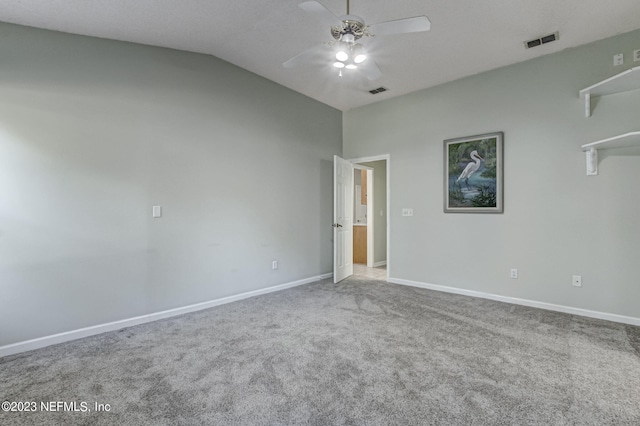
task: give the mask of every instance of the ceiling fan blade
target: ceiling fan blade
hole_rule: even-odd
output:
[[[301,53],[291,58],[283,63],[283,68],[293,68],[299,65],[306,63],[311,63],[314,59],[318,59],[318,58],[326,53],[328,48],[325,44],[320,44],[304,51]]]
[[[300,3],[299,7],[309,14],[314,16],[320,20],[328,26],[339,26],[343,25],[342,21],[322,4],[316,1],[305,1],[307,2]]]
[[[364,63],[360,64],[358,68],[365,77],[370,81],[375,80],[382,76],[382,72],[378,66],[373,60],[369,58]]]
[[[407,33],[416,32],[429,31],[431,24],[429,20],[426,16],[417,16],[415,17],[383,22],[375,24],[369,26],[369,32],[374,35],[386,35]]]

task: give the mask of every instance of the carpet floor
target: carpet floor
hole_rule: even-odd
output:
[[[21,425],[469,425],[640,425],[640,328],[632,326],[486,300],[390,284],[353,276],[339,284],[323,281],[164,320],[111,332],[0,359],[0,400],[37,403],[33,412],[0,412],[0,425]]]

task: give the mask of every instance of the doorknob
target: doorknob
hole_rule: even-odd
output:
[[[336,228],[343,227],[342,225],[338,223],[334,223],[332,226]]]

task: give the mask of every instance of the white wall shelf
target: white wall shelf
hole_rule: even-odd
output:
[[[640,89],[640,65],[622,72],[614,76],[581,90],[579,93],[581,99],[583,99],[585,103],[585,115],[587,118],[591,116],[591,99],[592,97],[609,95],[622,92]]]
[[[624,134],[593,142],[582,145],[582,150],[586,152],[586,169],[587,175],[598,175],[598,149],[608,149],[635,146],[640,146],[640,131],[635,131]]]

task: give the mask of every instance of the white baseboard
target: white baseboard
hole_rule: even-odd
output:
[[[296,281],[226,297],[209,301],[140,316],[65,332],[7,345],[0,347],[0,358],[19,353],[103,333],[184,314],[201,310],[257,296],[311,283],[332,277],[334,273],[328,273]]]
[[[457,294],[503,302],[554,311],[581,316],[594,318],[632,325],[640,326],[640,318],[626,316],[565,306],[548,303],[493,294],[439,285],[431,284],[396,278],[389,278],[388,282],[392,283],[444,292]]]
[[[373,263],[373,267],[378,267],[385,266],[387,265],[387,261],[385,260],[386,261],[381,261]]]

